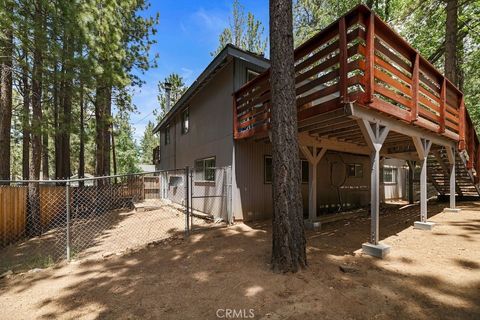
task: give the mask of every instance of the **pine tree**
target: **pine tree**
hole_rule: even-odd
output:
[[[157,97],[160,107],[159,111],[155,111],[154,113],[157,117],[157,121],[161,121],[161,120],[167,112],[167,97],[165,89],[165,83],[169,83],[171,87],[170,90],[170,107],[172,107],[181,97],[188,87],[185,84],[183,79],[178,73],[173,73],[168,76],[162,81],[159,81],[158,86],[158,93]]]
[[[307,266],[306,249],[306,242],[304,229],[300,171],[295,87],[293,30],[292,17],[292,2],[288,0],[270,0],[270,42],[271,72],[270,79],[272,94],[271,130],[272,136],[273,186],[273,204],[274,208],[272,234],[272,270],[282,272],[295,272]]]
[[[226,45],[230,43],[240,48],[257,54],[264,55],[267,45],[267,39],[263,36],[264,28],[261,22],[255,18],[254,14],[250,12],[247,13],[247,19],[245,16],[244,8],[238,0],[234,0],[232,7],[232,15],[229,19],[229,27],[224,29],[219,36],[219,46],[215,51],[210,54],[215,57]]]
[[[141,162],[145,164],[153,164],[153,151],[159,144],[159,136],[153,133],[154,125],[153,123],[149,121],[146,127],[140,143],[141,158]]]

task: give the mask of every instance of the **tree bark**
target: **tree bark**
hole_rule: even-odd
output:
[[[29,179],[30,150],[30,90],[28,64],[28,54],[25,48],[23,55],[24,64],[22,67],[22,93],[23,97],[22,120],[22,177],[25,181]]]
[[[72,115],[71,117],[73,86],[73,78],[74,38],[71,33],[64,32],[63,39],[61,76],[60,93],[54,94],[57,98],[56,116],[55,120],[56,124],[55,135],[55,149],[56,179],[66,179],[71,176],[70,138]]]
[[[44,180],[48,180],[50,176],[49,173],[49,152],[48,147],[49,149],[48,121],[45,121],[42,126],[43,126],[42,131],[42,179]],[[42,112],[43,119],[45,117],[45,113],[49,112],[46,106]]]
[[[112,149],[113,167],[113,174],[116,175],[117,175],[117,163],[115,147],[115,133],[113,124],[112,123],[111,130],[111,135]]]
[[[300,163],[298,141],[297,117],[294,72],[294,50],[292,18],[292,0],[270,0],[270,46],[271,68],[272,113],[271,117],[272,125],[273,193],[273,204],[274,208],[272,232],[272,269],[277,272],[295,272],[307,266],[306,251],[306,242],[304,229],[300,171]]]
[[[457,68],[457,50],[458,28],[458,0],[447,0],[446,12],[447,16],[446,20],[445,39],[445,75],[453,84],[458,85]]]
[[[5,180],[10,180],[10,161],[11,151],[10,147],[11,141],[11,130],[12,108],[12,66],[13,44],[13,34],[11,21],[9,21],[7,26],[4,31],[3,29],[4,37],[0,42],[0,151],[0,179]],[[12,14],[13,6],[9,1],[6,9]]]
[[[85,174],[85,140],[84,117],[84,86],[82,80],[80,83],[79,101],[80,107],[80,122],[79,145],[79,161],[78,174],[78,178],[84,178]],[[81,181],[79,186],[83,186],[83,181]]]
[[[110,129],[109,131],[111,120],[111,92],[112,88],[109,84],[102,83],[102,77],[97,78],[97,84],[95,104],[96,132],[96,165],[95,172],[96,176],[105,176],[110,175]]]
[[[34,37],[33,68],[32,75],[32,128],[31,137],[32,151],[30,167],[30,179],[39,180],[42,152],[42,85],[43,69],[42,65],[43,61],[42,53],[43,41],[43,29],[42,6],[42,0],[35,1],[34,26],[35,24]],[[28,192],[28,208],[26,226],[27,235],[34,236],[41,234],[40,217],[40,188],[37,182],[29,183]]]

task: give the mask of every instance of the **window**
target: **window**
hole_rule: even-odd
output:
[[[386,184],[396,184],[397,182],[397,168],[393,167],[384,167],[383,170],[383,182]]]
[[[259,73],[249,69],[247,69],[247,82],[251,81],[252,80],[259,75]]]
[[[211,158],[207,158],[196,160],[195,161],[195,175],[197,180],[204,181],[215,181],[215,157],[209,157]]]
[[[359,178],[363,177],[363,165],[361,164],[348,164],[347,167],[347,173],[348,177],[354,177]]]
[[[165,131],[165,145],[171,144],[170,143],[170,125],[167,125]]]
[[[264,158],[264,184],[268,184],[272,183],[273,177],[272,179],[273,170],[272,157],[268,155],[267,154]],[[309,175],[309,164],[307,160],[301,160],[301,179],[302,183],[308,183]]]
[[[182,116],[182,134],[184,134],[188,133],[189,129],[189,110],[187,107],[187,109],[183,111]]]

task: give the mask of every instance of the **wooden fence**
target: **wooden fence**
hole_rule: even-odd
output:
[[[131,208],[134,202],[153,197],[154,193],[158,194],[158,177],[135,177],[116,183],[94,186],[70,187],[70,205],[71,219],[81,218],[93,214],[102,214],[111,210],[126,208]],[[0,248],[26,237],[26,220],[28,208],[28,186],[0,186]],[[40,185],[40,227],[42,233],[56,227],[64,226],[66,222],[66,187],[54,185]]]

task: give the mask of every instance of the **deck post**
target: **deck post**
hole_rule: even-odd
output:
[[[449,175],[450,173],[449,180],[449,185],[450,197],[449,208],[445,208],[444,211],[447,212],[452,212],[456,213],[460,211],[461,210],[456,208],[456,185],[455,181],[456,177],[456,165],[455,148],[453,147],[448,147],[447,150],[446,148],[447,152],[448,159],[450,166]]]
[[[309,219],[310,221],[314,221],[317,217],[317,170],[318,164],[309,162]],[[316,151],[316,147],[313,147],[314,151],[315,153]]]
[[[370,255],[381,258],[385,257],[390,252],[390,246],[379,243],[379,223],[380,201],[380,151],[389,131],[389,128],[376,122],[371,122],[364,119],[358,119],[358,123],[365,139],[372,152],[371,155],[371,211],[371,229],[370,242],[362,245],[363,252]]]
[[[429,230],[433,229],[434,223],[427,221],[427,162],[428,156],[432,143],[430,140],[418,137],[413,137],[413,141],[419,157],[420,159],[421,172],[420,175],[420,221],[413,222],[416,229]]]
[[[317,220],[317,170],[318,164],[326,152],[326,148],[317,148],[317,146],[312,146],[312,151],[306,146],[300,146],[300,149],[307,159],[309,163],[309,210],[308,227],[313,228],[311,229],[321,226],[314,220]]]
[[[413,190],[414,184],[414,177],[415,173],[416,161],[412,160],[407,160],[408,168],[409,166],[408,179],[408,196],[409,204],[413,204],[414,202],[414,188]]]

